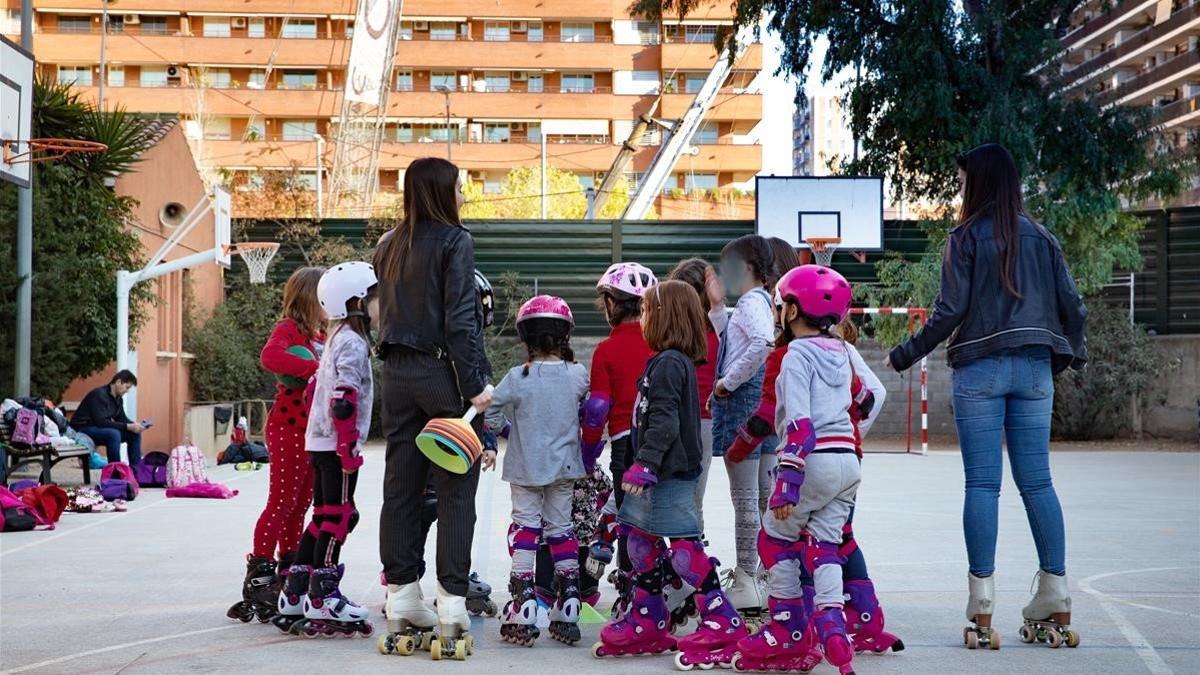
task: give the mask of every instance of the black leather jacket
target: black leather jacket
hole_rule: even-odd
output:
[[[1014,279],[1020,298],[1007,292],[1001,283],[998,241],[995,237],[992,217],[988,215],[951,230],[941,274],[940,288],[932,313],[924,327],[906,342],[891,351],[889,360],[897,370],[905,370],[949,336],[948,360],[951,367],[1004,350],[1033,345],[1043,345],[1051,349],[1055,374],[1069,367],[1082,368],[1087,359],[1084,329],[1087,311],[1067,266],[1059,241],[1043,227],[1023,217],[1019,219],[1019,249],[1014,267]]]
[[[412,247],[399,269],[399,278],[393,281],[380,279],[380,342],[384,352],[398,347],[411,349],[447,360],[454,370],[462,398],[469,400],[484,390],[490,370],[484,351],[482,332],[483,317],[475,286],[473,241],[467,228],[434,223],[419,223],[413,235]],[[381,276],[385,267],[379,255],[384,247],[378,246],[374,263]],[[380,239],[380,245],[391,236],[390,232]]]

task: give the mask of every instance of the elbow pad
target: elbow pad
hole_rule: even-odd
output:
[[[815,431],[809,418],[798,418],[789,422],[786,429],[785,444],[778,454],[781,472],[784,468],[791,468],[802,471],[805,466],[805,458],[811,453],[815,446]]]
[[[851,413],[855,421],[867,420],[870,416],[875,404],[875,398],[873,392],[864,386],[860,378],[856,377],[852,380],[851,389],[852,398]]]
[[[770,435],[772,431],[771,425],[764,416],[761,416],[761,411],[751,417],[746,423],[745,428],[752,436],[760,440]]]
[[[604,394],[590,395],[583,405],[581,411],[581,424],[584,444],[593,445],[600,441],[612,404],[611,400]]]

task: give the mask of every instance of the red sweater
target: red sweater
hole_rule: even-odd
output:
[[[317,350],[313,340],[309,339],[292,319],[283,319],[276,324],[260,355],[260,362],[264,369],[276,375],[287,375],[306,380],[316,373],[320,361],[303,359],[285,351],[291,346],[304,346],[316,355]],[[306,424],[307,406],[303,405],[303,388],[290,389],[278,383],[275,402],[270,415],[297,421],[292,426],[302,427]],[[293,412],[289,414],[286,407],[290,404],[301,409],[299,417]]]
[[[590,396],[605,395],[611,402],[607,423],[609,437],[614,438],[628,432],[631,428],[634,403],[638,388],[638,380],[644,372],[646,364],[653,354],[644,337],[639,322],[622,323],[612,329],[609,337],[599,343],[592,358],[590,378]]]
[[[782,361],[787,352],[787,346],[775,348],[767,357],[760,405],[755,414],[770,423],[773,429],[775,428],[776,394],[776,381],[781,369]],[[854,399],[864,386],[860,378],[854,376],[851,385],[851,405],[849,411],[854,428],[855,450],[858,457],[862,458],[862,438],[859,429],[859,422],[862,418],[861,411]]]
[[[712,394],[715,382],[716,361],[719,349],[719,335],[710,328],[707,334],[707,359],[705,363],[696,366],[696,371],[702,419],[711,419],[711,410],[708,404]]]

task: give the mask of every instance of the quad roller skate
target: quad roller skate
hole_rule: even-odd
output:
[[[419,650],[429,651],[435,636],[434,626],[437,622],[437,614],[424,604],[418,581],[400,586],[396,592],[389,591],[384,611],[387,622],[387,633],[380,636],[377,645],[380,653],[385,655],[396,654],[404,656],[411,655]]]
[[[842,607],[836,606],[829,606],[817,611],[813,618],[812,623],[826,660],[831,665],[838,669],[841,675],[854,675],[853,664],[854,650],[853,645],[846,631],[844,611]]]
[[[808,673],[821,662],[821,654],[816,649],[815,633],[809,625],[809,615],[802,598],[786,599],[768,598],[771,619],[760,631],[739,640],[731,664],[737,672],[793,672]]]
[[[277,612],[271,623],[284,632],[289,634],[293,625],[304,619],[304,601],[309,587],[311,567],[306,565],[291,565],[283,579],[283,587],[279,593],[277,601]]]
[[[578,624],[581,607],[578,577],[573,576],[555,575],[556,599],[549,613],[549,632],[552,638],[568,645],[574,645],[582,638]]]
[[[532,646],[541,633],[536,625],[538,610],[538,604],[534,579],[512,576],[510,580],[509,588],[512,599],[505,605],[500,628],[501,636],[504,641],[523,646]]]
[[[600,641],[592,646],[592,655],[597,658],[628,655],[657,654],[675,650],[677,646],[676,639],[668,632],[669,616],[665,601],[661,594],[653,594],[640,587],[634,589],[629,611],[623,617],[608,624],[601,630]]]
[[[246,623],[256,618],[261,624],[269,621],[276,615],[276,599],[278,592],[275,561],[262,557],[247,556],[247,568],[242,591],[242,600],[236,603],[227,610],[227,617]]]
[[[339,589],[340,581],[344,573],[344,564],[336,567],[313,568],[309,581],[309,592],[303,603],[304,619],[293,624],[289,632],[309,638],[342,636],[347,637],[361,636],[368,637],[373,633],[373,627],[367,620],[369,613],[367,609],[356,604],[344,596]]]
[[[756,577],[735,566],[724,573],[723,587],[726,595],[731,603],[742,616],[749,630],[753,632],[763,624],[767,617],[763,610],[765,596]]]
[[[492,589],[489,584],[481,580],[476,572],[471,572],[468,581],[469,586],[466,598],[466,607],[469,613],[475,616],[495,617],[498,613],[498,606],[490,597]]]
[[[844,608],[847,630],[851,635],[855,652],[866,652],[883,653],[889,650],[896,652],[903,651],[905,647],[901,639],[884,630],[884,615],[875,593],[873,583],[868,580],[854,580],[845,582],[845,588],[848,599]]]
[[[463,661],[473,653],[473,637],[469,634],[470,616],[466,608],[464,596],[451,595],[438,583],[436,600],[438,620],[437,636],[430,646],[431,658],[435,660],[451,659]]]
[[[1039,571],[1036,581],[1037,585],[1037,592],[1031,601],[1022,611],[1024,622],[1018,633],[1023,643],[1046,643],[1050,648],[1058,648],[1064,645],[1070,648],[1076,648],[1080,642],[1080,635],[1069,628],[1071,617],[1071,600],[1068,593],[1068,585],[1065,575],[1060,576]]]
[[[738,642],[749,634],[741,616],[732,606],[723,592],[718,589],[706,594],[699,594],[695,604],[699,605],[701,618],[696,631],[678,641],[678,652],[675,658],[675,665],[678,670],[687,671],[695,668],[708,669],[714,666],[728,667],[737,651]]]
[[[963,640],[968,649],[985,648],[995,650],[1000,649],[1000,635],[991,625],[991,620],[995,596],[993,575],[981,578],[969,573],[969,596],[966,617],[973,625],[963,628]]]

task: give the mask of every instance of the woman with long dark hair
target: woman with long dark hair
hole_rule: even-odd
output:
[[[1002,474],[1002,443],[1006,441],[1014,478],[1024,503],[1039,560],[1038,593],[1022,612],[1026,621],[1021,637],[1046,636],[1049,641],[1077,644],[1078,636],[1068,630],[1071,605],[1065,573],[1065,537],[1062,510],[1051,480],[1049,445],[1055,374],[1068,367],[1081,368],[1087,357],[1083,333],[1087,312],[1056,238],[1025,212],[1018,171],[1011,154],[1001,145],[987,143],[960,156],[957,161],[962,189],[962,206],[946,246],[939,291],[933,311],[923,329],[892,351],[884,364],[903,371],[949,337],[948,360],[951,367],[954,411],[965,474],[963,525],[969,561],[969,593],[967,619],[975,624],[963,634],[969,646],[999,647],[998,637],[991,627],[999,496]]]
[[[380,554],[388,587],[386,611],[390,632],[408,628],[426,630],[439,622],[443,637],[453,639],[470,626],[465,606],[475,519],[475,497],[480,468],[478,462],[465,474],[454,474],[431,463],[416,446],[416,437],[431,418],[461,416],[470,404],[483,413],[491,401],[490,389],[486,388],[489,369],[483,349],[482,332],[483,316],[475,285],[473,240],[458,218],[462,199],[460,172],[454,164],[434,157],[412,161],[404,175],[403,218],[380,240],[373,262],[379,277],[380,350],[384,363],[381,381],[384,432],[387,440],[384,498],[380,523]],[[423,550],[422,503],[427,484],[437,492],[437,617],[425,606],[418,581]],[[475,421],[476,434],[481,434],[482,415]]]

